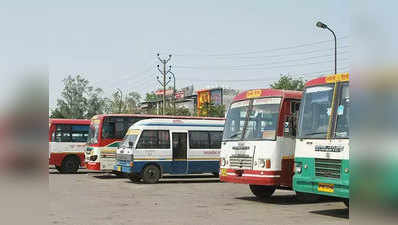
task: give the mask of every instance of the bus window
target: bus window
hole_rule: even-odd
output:
[[[221,148],[221,144],[222,138],[223,133],[218,131],[210,131],[209,134],[210,145],[210,149],[219,149]]]
[[[71,142],[71,134],[70,136],[71,129],[71,125],[69,125],[57,124],[56,127],[55,142]]]
[[[169,131],[164,131],[148,130],[144,130],[141,135],[140,139],[137,145],[137,149],[166,149],[170,148],[170,140]]]
[[[209,147],[209,135],[207,131],[190,131],[189,134],[189,138],[190,148],[193,149],[208,149]]]
[[[89,126],[83,125],[72,125],[71,132],[71,141],[74,142],[86,142],[88,137]]]

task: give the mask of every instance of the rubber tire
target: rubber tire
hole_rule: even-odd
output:
[[[159,168],[160,167],[158,167],[154,165],[148,165],[143,169],[141,177],[142,177],[143,181],[143,183],[149,184],[153,184],[158,183],[159,180],[161,176],[161,172]]]
[[[137,183],[140,182],[141,178],[139,175],[135,174],[132,174],[132,173],[128,175],[128,177],[133,183]]]
[[[270,198],[274,192],[275,192],[276,188],[275,186],[271,186],[255,185],[249,185],[251,191],[257,198],[262,199]]]
[[[344,199],[343,201],[346,207],[349,208],[349,199]]]
[[[78,170],[80,165],[80,161],[77,158],[69,156],[70,157],[66,157],[62,162],[61,168],[60,169],[60,173],[76,173]]]
[[[321,197],[320,195],[313,194],[300,192],[296,192],[296,196],[295,197],[299,202],[308,203],[315,203],[320,201]]]

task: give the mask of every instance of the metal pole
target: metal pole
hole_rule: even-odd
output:
[[[337,74],[337,41],[336,36],[333,30],[332,31],[329,27],[325,27],[330,31],[331,31],[334,37],[335,47],[334,51],[335,55],[335,74]]]

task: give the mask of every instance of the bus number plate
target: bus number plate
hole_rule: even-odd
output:
[[[334,191],[334,184],[320,183],[318,183],[318,191],[321,192],[333,193]]]
[[[227,176],[227,170],[224,168],[222,168],[221,171],[221,176]]]
[[[117,171],[121,172],[121,166],[117,166]]]

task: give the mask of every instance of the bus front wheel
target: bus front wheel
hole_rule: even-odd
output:
[[[276,189],[276,187],[275,186],[271,186],[255,185],[249,185],[250,187],[251,192],[258,198],[261,199],[270,198]]]
[[[147,165],[143,170],[142,175],[143,183],[149,184],[153,184],[158,182],[161,176],[161,172],[159,168],[160,167],[158,167],[154,165]]]
[[[60,170],[61,173],[76,173],[79,168],[80,163],[79,159],[73,156],[67,156],[62,162],[62,164]]]

